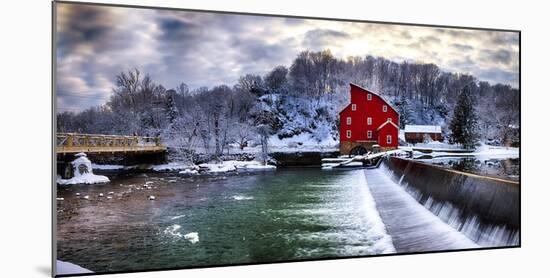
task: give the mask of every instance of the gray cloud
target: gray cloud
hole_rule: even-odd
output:
[[[470,51],[474,49],[475,48],[470,45],[463,44],[459,43],[453,43],[452,46],[460,51],[467,52],[465,51]]]
[[[440,39],[434,36],[425,36],[427,37],[423,37],[420,39],[422,43],[440,43],[441,41]]]
[[[317,29],[311,30],[306,32],[304,38],[303,44],[308,47],[314,49],[322,49],[328,46],[332,45],[337,44],[343,40],[349,39],[350,35],[344,32],[326,29]]]
[[[338,57],[374,55],[402,61],[407,60],[434,63],[447,70],[472,73],[481,79],[517,85],[519,57],[517,46],[519,39],[518,33],[479,31],[334,21],[212,13],[138,9],[57,3],[57,82],[58,106],[76,110],[102,104],[110,97],[116,74],[134,68],[150,74],[154,80],[170,88],[184,81],[192,88],[235,83],[239,76],[249,73],[263,75],[277,65],[289,65],[300,51],[329,49]]]
[[[485,62],[502,64],[505,65],[509,65],[513,60],[513,55],[514,55],[511,51],[503,49],[500,49],[496,50],[481,50],[482,58]]]

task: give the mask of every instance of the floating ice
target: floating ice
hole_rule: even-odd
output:
[[[240,195],[236,195],[231,197],[235,200],[251,200],[255,198],[252,197]]]
[[[197,243],[198,241],[199,243],[199,237],[197,232],[190,232],[192,233],[185,234],[184,237],[186,239],[192,243],[193,244]]]

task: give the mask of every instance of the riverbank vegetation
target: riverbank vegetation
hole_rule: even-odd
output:
[[[103,105],[76,112],[57,113],[57,131],[86,133],[160,136],[167,146],[172,160],[193,162],[193,157],[198,153],[211,155],[214,160],[219,158],[224,154],[254,148],[258,151],[258,158],[266,162],[271,148],[298,150],[305,148],[335,148],[338,143],[338,112],[349,102],[349,83],[352,82],[377,92],[390,101],[401,112],[400,126],[407,124],[422,124],[441,125],[446,139],[452,134],[451,122],[460,94],[467,87],[471,96],[471,103],[478,117],[479,139],[499,142],[518,141],[519,128],[519,90],[504,84],[490,84],[471,75],[443,71],[437,65],[406,61],[399,63],[379,57],[351,57],[347,59],[336,59],[329,50],[318,52],[305,51],[299,54],[290,65],[276,67],[263,76],[255,74],[247,74],[239,78],[236,84],[221,84],[208,88],[204,87],[191,89],[183,82],[175,88],[168,88],[154,81],[152,76],[137,69],[119,73],[115,78],[115,86],[109,100]]]

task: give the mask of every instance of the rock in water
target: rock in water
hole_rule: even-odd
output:
[[[87,158],[85,153],[79,153],[75,155],[77,157],[71,164],[73,171],[73,177],[69,179],[58,179],[57,183],[62,185],[85,184],[107,183],[110,180],[105,176],[97,175],[93,174],[91,161]]]

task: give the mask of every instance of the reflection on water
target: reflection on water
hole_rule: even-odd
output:
[[[490,176],[513,180],[518,180],[520,172],[520,162],[519,158],[507,159],[484,159],[473,157],[453,157],[451,158],[419,159],[420,161],[464,172],[472,173],[486,176]]]
[[[58,196],[65,199],[58,202],[58,223],[57,238],[59,259],[75,263],[96,272],[121,271],[262,262],[375,254],[393,251],[393,247],[379,224],[371,218],[375,206],[365,206],[369,191],[358,175],[364,175],[363,171],[321,171],[313,169],[296,169],[292,170],[279,170],[273,173],[245,174],[228,177],[202,177],[184,178],[169,174],[154,174],[111,177],[111,182],[104,185],[82,185],[58,187]],[[155,196],[154,200],[148,199],[151,195]],[[83,199],[86,194],[90,199]]]

